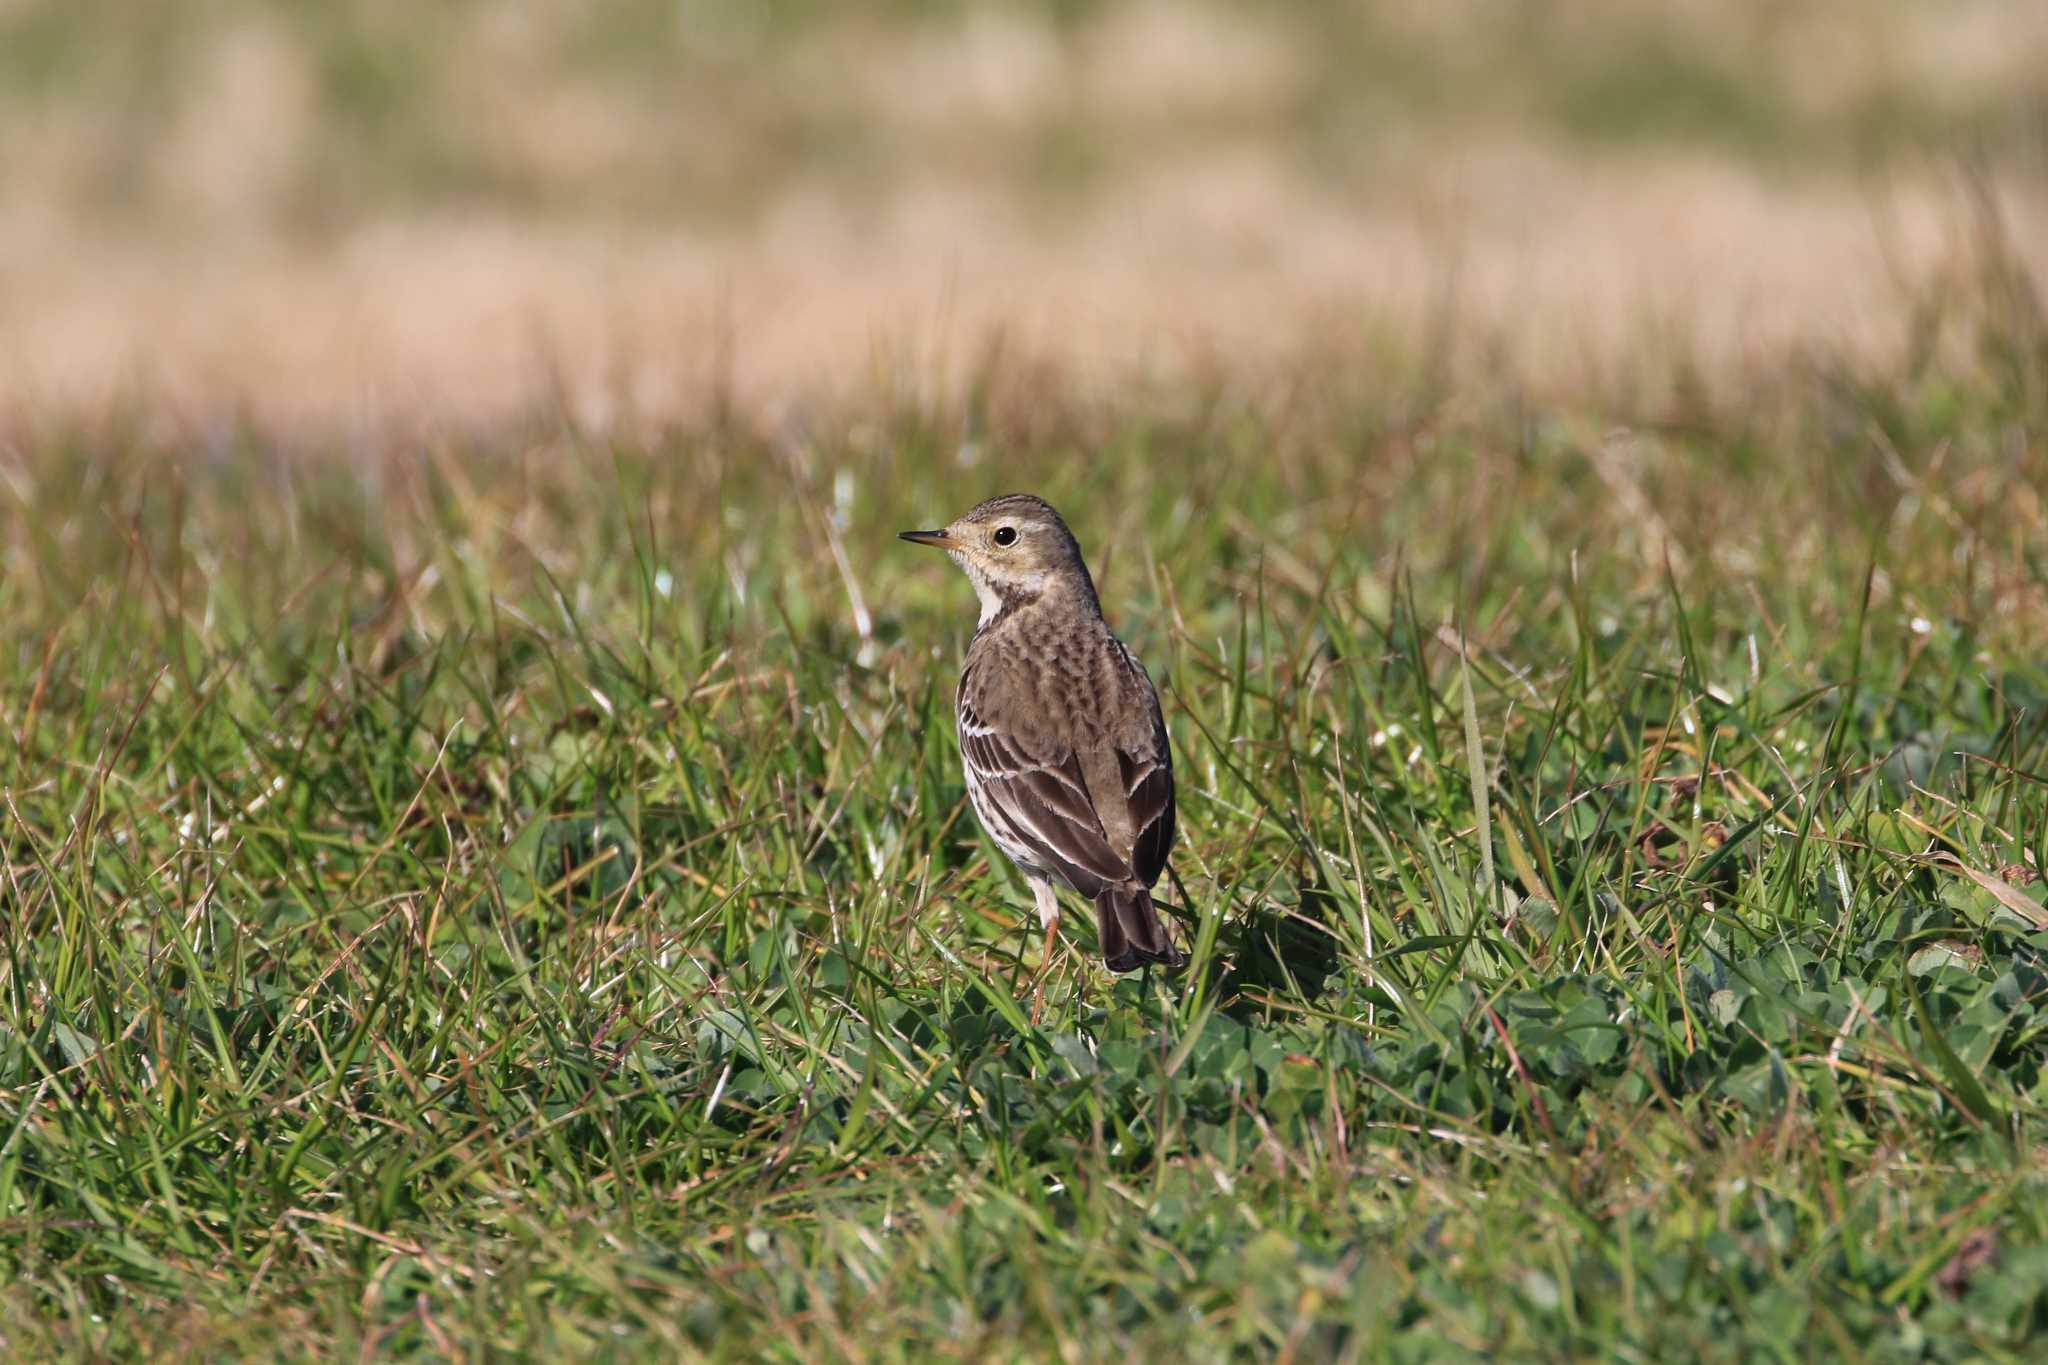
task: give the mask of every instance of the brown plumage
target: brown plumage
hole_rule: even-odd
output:
[[[958,731],[969,796],[985,831],[1030,879],[1050,949],[1059,914],[1052,883],[1066,886],[1094,902],[1104,960],[1112,972],[1128,972],[1153,961],[1172,967],[1184,962],[1151,903],[1150,890],[1164,868],[1175,834],[1174,791],[1168,740],[1154,689],[1143,667],[1110,632],[1077,544],[1059,514],[1039,498],[1018,494],[991,499],[941,530],[901,533],[905,539],[946,549],[974,583],[983,610],[962,671],[957,702]]]

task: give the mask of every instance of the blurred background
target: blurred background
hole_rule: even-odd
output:
[[[1507,370],[1555,397],[1643,382],[1646,353],[1698,381],[1728,385],[1809,348],[1873,357],[1909,343],[1912,307],[1988,231],[2039,278],[2048,259],[2048,4],[1986,0],[1717,0],[1242,4],[1077,0],[1035,5],[918,0],[832,5],[786,0],[608,0],[589,4],[0,0],[0,413],[37,418],[129,406],[183,421],[292,426],[489,425],[560,407],[589,425],[687,422],[733,408],[765,417],[854,395],[943,400],[996,354],[1088,386],[1213,373],[1281,384],[1303,348]]]

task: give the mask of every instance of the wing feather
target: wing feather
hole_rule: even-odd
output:
[[[1173,779],[1170,761],[1156,762],[1120,753],[1133,827],[1136,833],[1131,862],[1136,877],[1149,887],[1156,882],[1164,868],[1174,839],[1176,822]],[[1166,752],[1162,739],[1160,753]]]
[[[1055,872],[1077,890],[1093,896],[1103,885],[1122,883],[1130,874],[1128,865],[1110,849],[1080,779],[1078,764],[1071,750],[1055,756],[1026,754],[1010,737],[987,733],[964,740],[962,747],[969,784],[977,790],[979,802],[991,806],[1006,830],[991,829],[991,834],[1012,833],[1031,856],[1028,860]]]
[[[1117,644],[1128,678],[1150,703],[1122,732],[1104,736],[1111,753],[1077,753],[1070,738],[1015,724],[1001,711],[1001,699],[980,689],[972,656],[958,695],[959,740],[968,783],[977,811],[993,838],[1015,859],[1058,876],[1075,890],[1092,898],[1107,887],[1126,886],[1134,879],[1149,887],[1160,876],[1175,836],[1174,793],[1169,744],[1154,692],[1141,667]],[[1104,812],[1101,804],[1122,801],[1126,810]]]

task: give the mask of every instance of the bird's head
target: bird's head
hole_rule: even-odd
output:
[[[1053,594],[1077,596],[1092,606],[1097,603],[1094,588],[1074,537],[1058,513],[1042,499],[1028,494],[1009,494],[983,502],[940,530],[900,532],[900,539],[945,549],[972,581],[981,600],[983,624],[1004,610]]]

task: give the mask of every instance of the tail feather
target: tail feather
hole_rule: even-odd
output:
[[[1149,962],[1172,968],[1180,967],[1187,959],[1173,944],[1145,888],[1127,889],[1111,887],[1094,897],[1100,943],[1108,969],[1116,973],[1130,972]]]

